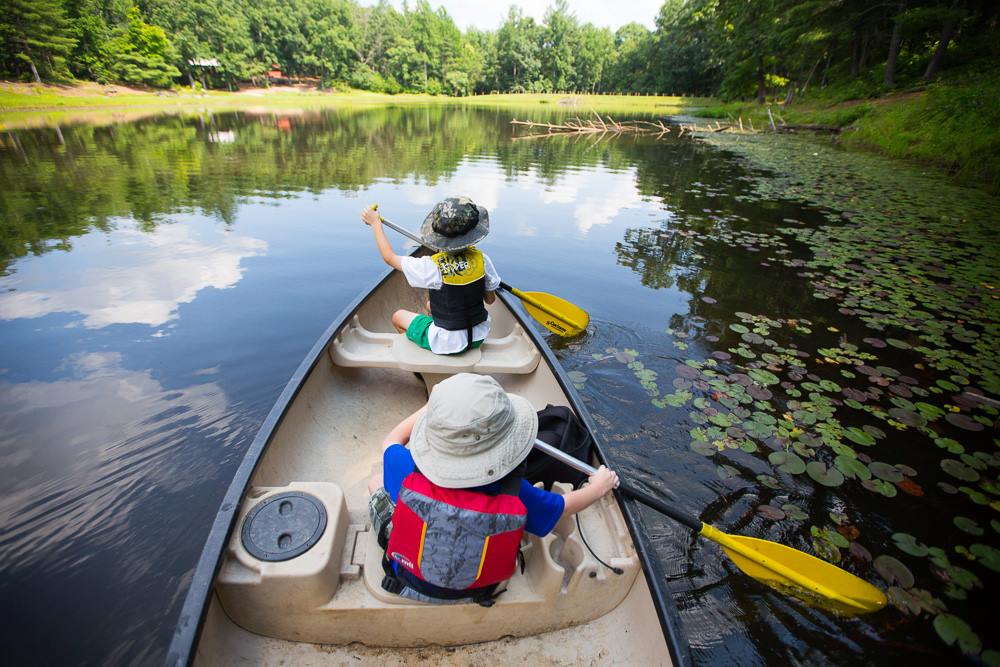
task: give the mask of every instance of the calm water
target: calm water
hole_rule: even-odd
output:
[[[384,108],[357,112],[161,116],[124,124],[21,131],[0,136],[0,485],[0,588],[7,612],[0,633],[11,661],[22,663],[154,663],[161,660],[205,534],[241,455],[294,368],[332,318],[384,268],[357,213],[374,201],[390,219],[415,229],[434,202],[465,193],[490,210],[493,231],[485,244],[505,280],[524,289],[551,291],[590,310],[594,325],[582,341],[552,341],[604,430],[621,470],[723,529],[780,541],[832,559],[883,588],[893,582],[895,607],[865,619],[844,620],[788,600],[736,572],[715,546],[692,539],[653,513],[644,517],[660,551],[696,661],[702,664],[867,663],[961,659],[961,646],[988,662],[999,659],[992,602],[1000,568],[995,411],[997,315],[995,245],[994,200],[938,183],[956,203],[945,213],[895,223],[933,246],[942,214],[978,230],[980,246],[929,265],[862,290],[851,277],[894,252],[923,267],[923,255],[864,228],[863,188],[848,188],[830,202],[766,173],[738,146],[716,146],[686,138],[597,140],[590,138],[512,140],[507,111]],[[943,296],[893,307],[924,313],[911,322],[879,307],[907,279]],[[824,465],[804,473],[784,452]],[[869,240],[835,237],[843,227]],[[921,322],[944,322],[926,336]],[[966,271],[962,256],[984,264]]]

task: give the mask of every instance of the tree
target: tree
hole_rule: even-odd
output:
[[[578,26],[575,17],[569,10],[566,0],[557,0],[546,12],[542,36],[541,59],[542,73],[557,91],[564,91],[571,88],[576,79],[575,62],[579,47],[578,40]]]
[[[539,56],[541,33],[533,18],[524,16],[519,7],[511,6],[505,21],[498,31],[496,39],[497,79],[501,90],[525,90],[541,76],[541,61]]]
[[[36,83],[41,83],[42,79],[67,78],[71,75],[66,65],[66,59],[75,45],[61,2],[57,0],[10,0],[0,16],[0,60],[5,71],[16,75],[28,71]]]
[[[597,28],[588,22],[580,28],[577,35],[578,48],[576,52],[575,80],[574,87],[578,89],[588,91],[593,93],[603,89],[611,62],[614,49],[614,36],[608,28]]]

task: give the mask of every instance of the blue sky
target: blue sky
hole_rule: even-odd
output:
[[[472,26],[482,29],[496,29],[502,22],[511,4],[518,4],[526,14],[540,21],[552,0],[521,0],[515,3],[492,0],[429,0],[432,7],[443,6],[462,30]],[[654,20],[664,0],[628,0],[624,2],[610,2],[606,0],[569,0],[570,9],[581,23],[589,22],[599,26],[606,26],[614,29],[631,22],[637,22],[650,28],[654,28]],[[402,8],[402,0],[390,0],[396,8]],[[361,0],[362,4],[370,5],[375,4],[377,0]]]

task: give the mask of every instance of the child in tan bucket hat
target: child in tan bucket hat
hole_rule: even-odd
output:
[[[523,531],[542,536],[551,531],[562,516],[571,515],[589,506],[617,486],[618,475],[602,466],[584,487],[561,496],[536,487],[523,478],[523,464],[531,450],[538,428],[537,414],[529,401],[515,394],[506,393],[494,378],[473,374],[456,374],[435,386],[426,405],[398,424],[384,440],[383,473],[369,484],[373,504],[394,502],[390,529],[384,532],[386,551],[384,589],[408,598],[433,603],[464,602],[491,604],[498,583],[512,576]]]

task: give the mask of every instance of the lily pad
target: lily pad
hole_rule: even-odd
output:
[[[1000,550],[988,545],[977,543],[971,546],[969,550],[977,557],[979,561],[988,568],[996,572],[1000,572]]]
[[[912,587],[915,581],[914,576],[907,566],[897,559],[891,556],[883,554],[875,558],[873,562],[873,567],[880,576],[889,584],[897,584],[904,589]]]
[[[872,474],[882,480],[893,483],[902,481],[904,477],[903,473],[895,466],[882,462],[875,461],[869,464],[868,466]]]
[[[912,410],[896,407],[888,410],[888,414],[904,425],[916,428],[926,426],[927,420],[924,416]]]
[[[794,521],[803,521],[808,519],[808,514],[795,504],[788,503],[782,505],[781,508],[786,514],[787,518]]]
[[[806,465],[798,455],[792,452],[779,451],[771,453],[768,457],[769,462],[773,465],[777,466],[778,470],[791,474],[800,474],[806,471]]]
[[[865,431],[857,427],[851,427],[844,430],[844,436],[857,444],[865,446],[870,446],[875,444],[875,438]]]
[[[943,459],[940,463],[940,467],[951,476],[963,481],[974,482],[980,480],[980,474],[974,469],[962,462],[954,459]]]
[[[976,655],[981,651],[982,645],[980,640],[965,621],[956,615],[945,613],[935,617],[933,625],[939,637],[949,646],[957,644],[964,653]]]
[[[893,533],[892,538],[897,548],[910,555],[917,557],[923,557],[929,554],[929,550],[925,544],[916,541],[915,537],[906,533]]]
[[[966,415],[961,413],[950,413],[944,418],[950,423],[955,426],[964,430],[975,432],[981,431],[984,429],[984,425]]]
[[[806,471],[813,480],[825,486],[830,487],[840,486],[844,481],[844,476],[837,468],[833,467],[827,468],[823,462],[819,461],[812,461],[806,465]]]
[[[756,512],[761,516],[768,519],[777,521],[783,519],[787,516],[784,511],[772,505],[759,505]]]
[[[871,478],[872,474],[868,467],[853,456],[843,455],[838,455],[834,460],[835,466],[847,477],[853,479],[867,480]]]
[[[953,522],[956,527],[966,533],[976,536],[983,535],[984,532],[977,522],[967,517],[961,516],[957,516],[953,518]]]

